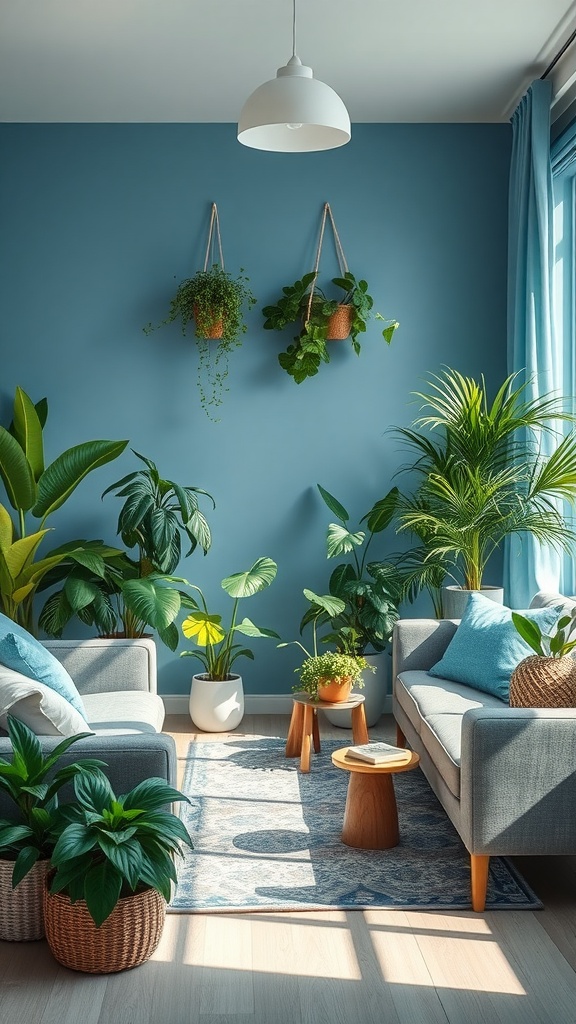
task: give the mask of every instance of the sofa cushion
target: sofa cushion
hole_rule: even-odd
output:
[[[32,679],[45,684],[65,699],[85,718],[85,710],[79,693],[70,675],[59,661],[35,638],[11,619],[0,613],[0,663]]]
[[[498,698],[463,684],[445,679],[433,677],[427,672],[420,670],[411,670],[398,674],[395,691],[396,698],[413,725],[419,733],[421,720],[435,714],[455,714],[460,716],[470,709],[480,707],[504,707],[503,702]]]
[[[0,727],[6,730],[8,714],[21,721],[39,736],[55,736],[68,737],[91,731],[85,720],[70,703],[48,686],[0,664]]]
[[[454,796],[460,800],[460,772],[462,715],[445,713],[432,715],[422,722],[421,735],[422,741],[442,778]]]
[[[162,730],[165,714],[164,703],[158,694],[131,690],[106,693],[87,694],[84,699],[89,726],[96,734],[109,736],[121,734],[148,733],[156,733]]]
[[[510,677],[517,665],[533,651],[518,633],[512,621],[512,610],[489,600],[480,593],[472,592],[460,623],[441,660],[430,668],[430,675],[459,682],[508,701]],[[537,623],[544,634],[548,634],[554,628],[561,610],[557,605],[549,607],[523,610],[520,614]]]

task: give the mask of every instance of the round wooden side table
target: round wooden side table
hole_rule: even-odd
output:
[[[419,754],[406,749],[406,760],[373,765],[346,757],[349,747],[344,747],[332,753],[332,761],[335,766],[350,773],[341,840],[344,844],[355,848],[383,850],[396,846],[399,841],[398,816],[392,774],[412,770],[419,764]]]
[[[353,694],[348,701],[339,702],[315,701],[304,691],[293,696],[293,708],[285,751],[286,757],[300,757],[300,770],[309,773],[312,747],[317,754],[321,749],[317,714],[317,710],[336,709],[351,711],[352,736],[354,744],[361,744],[369,742],[364,706],[364,695]]]

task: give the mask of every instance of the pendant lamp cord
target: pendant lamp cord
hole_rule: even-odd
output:
[[[211,217],[210,221],[205,259],[204,264],[204,273],[208,268],[208,262],[210,254],[214,265],[214,247],[217,239],[221,269],[224,270],[224,262],[218,214],[216,203],[212,203]]]
[[[296,0],[293,0],[293,24],[292,28],[293,42],[293,51],[292,56],[296,56]]]
[[[330,205],[325,202],[321,222],[320,232],[314,269],[314,277],[309,294],[307,307],[306,320],[307,324],[310,319],[314,290],[314,286],[319,272],[320,259],[327,216],[329,217],[333,232],[338,263],[342,278],[348,271],[348,266],[345,257],[341,241],[338,233]]]

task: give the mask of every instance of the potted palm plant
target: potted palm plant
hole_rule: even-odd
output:
[[[333,278],[331,283],[343,293],[337,298],[331,300],[315,286],[317,272],[308,273],[291,285],[283,288],[282,295],[275,304],[264,307],[264,329],[281,331],[291,323],[301,323],[300,331],[286,351],[278,356],[281,367],[298,383],[316,374],[322,362],[329,363],[330,355],[326,342],[330,340],[342,340],[349,337],[354,351],[358,356],[361,350],[359,335],[365,332],[367,322],[372,315],[373,300],[368,291],[368,283],[364,280],[357,280],[350,271],[345,271],[341,277]],[[382,335],[388,346],[399,324],[393,320],[386,320]],[[374,318],[384,320],[380,313],[376,313]],[[344,331],[339,327],[345,323]]]
[[[258,627],[247,617],[238,622],[238,607],[239,601],[262,591],[272,583],[276,575],[278,565],[269,558],[261,556],[247,571],[236,573],[222,580],[221,587],[234,600],[229,627],[224,627],[221,614],[210,613],[202,590],[198,586],[190,585],[200,598],[200,604],[192,598],[194,609],[182,623],[182,630],[186,638],[195,641],[196,649],[181,652],[181,657],[188,656],[198,659],[204,667],[204,673],[193,675],[189,706],[191,718],[198,728],[208,731],[226,731],[236,728],[241,722],[244,712],[244,698],[242,676],[232,672],[232,667],[239,657],[255,658],[252,651],[235,642],[238,634],[252,638],[280,638],[273,630]]]
[[[8,714],[7,719],[8,734],[13,753],[10,761],[0,757],[0,790],[14,806],[14,820],[0,819],[0,940],[7,941],[27,941],[43,938],[42,892],[50,858],[56,841],[59,806],[59,792],[64,785],[79,776],[95,772],[106,765],[100,760],[85,758],[67,765],[62,764],[63,756],[73,743],[92,734],[88,732],[65,738],[49,754],[44,755],[38,738],[24,723]]]
[[[154,462],[134,451],[144,466],[110,485],[102,495],[112,492],[124,500],[118,519],[118,532],[127,548],[138,550],[135,559],[117,549],[109,549],[102,554],[101,564],[92,560],[87,564],[66,558],[47,573],[42,583],[42,589],[64,581],[64,585],[50,596],[41,612],[39,623],[48,635],[58,637],[74,615],[97,629],[99,635],[138,638],[148,629],[154,628],[163,642],[174,652],[180,637],[175,621],[182,607],[189,605],[190,599],[182,587],[187,581],[173,575],[183,554],[182,539],[188,546],[185,558],[199,548],[206,554],[211,545],[211,531],[199,504],[199,496],[207,497],[215,504],[210,494],[199,487],[182,485],[161,477]]]
[[[208,416],[212,406],[217,407],[221,405],[229,370],[229,354],[241,344],[241,336],[248,329],[244,319],[244,307],[251,307],[256,301],[249,287],[249,281],[242,269],[235,278],[219,264],[214,264],[210,267],[200,270],[192,277],[181,282],[170,304],[168,316],[157,327],[179,320],[185,336],[190,324],[194,323],[199,355],[198,382],[201,404]],[[147,334],[157,328],[150,323],[144,330]]]
[[[44,912],[46,936],[51,951],[59,962],[70,969],[92,973],[111,973],[137,966],[152,955],[160,939],[172,885],[177,879],[173,857],[181,854],[181,844],[193,845],[182,820],[166,808],[171,803],[189,799],[159,778],[147,779],[124,795],[116,796],[103,772],[90,776],[77,777],[74,782],[76,801],[62,808],[62,823],[51,857],[51,868],[44,891]]]
[[[411,560],[405,564],[405,582],[414,593],[421,586],[450,576],[454,583],[443,592],[443,615],[460,619],[469,591],[485,589],[484,573],[491,557],[507,536],[533,534],[540,543],[572,551],[576,533],[557,509],[554,499],[576,499],[576,431],[572,430],[557,445],[549,457],[542,454],[537,443],[538,431],[553,435],[558,420],[574,422],[574,416],[564,411],[564,400],[548,393],[534,399],[526,398],[528,382],[518,383],[518,374],[509,375],[490,402],[483,376],[479,381],[465,377],[451,368],[431,376],[430,391],[416,393],[425,411],[410,428],[395,429],[415,458],[407,468],[419,480],[413,494],[399,498],[398,513],[399,530],[409,531],[419,539]]]

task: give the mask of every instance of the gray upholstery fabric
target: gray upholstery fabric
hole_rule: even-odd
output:
[[[576,605],[576,598],[572,597],[567,597],[555,593],[544,591],[539,591],[530,602],[530,608],[552,607],[556,605],[561,606],[564,614],[571,614]]]
[[[458,623],[451,620],[399,620],[394,632],[393,712],[410,746],[421,755],[421,768],[471,853],[497,855],[567,854],[576,852],[576,709],[542,709],[510,708],[494,697],[454,683],[427,676],[427,670],[440,658]],[[541,593],[534,598],[531,607],[543,607],[567,601],[557,595]]]
[[[157,679],[156,645],[151,638],[136,639],[42,640],[43,644],[65,667],[82,695],[92,693],[119,690],[146,690],[156,693]]]

